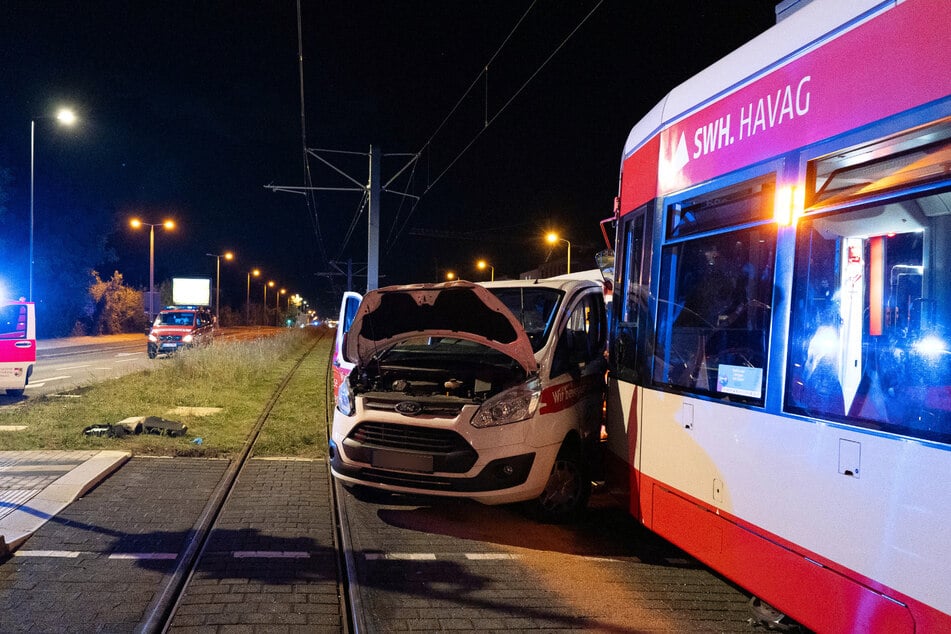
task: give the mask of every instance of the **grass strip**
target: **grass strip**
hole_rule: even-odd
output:
[[[324,432],[302,435],[293,431],[304,416],[326,420],[323,388],[332,338],[327,332],[310,329],[290,329],[278,335],[249,342],[216,342],[210,346],[182,351],[167,359],[158,359],[152,369],[67,392],[80,398],[38,397],[0,414],[0,425],[26,425],[25,430],[0,434],[0,450],[62,450],[123,449],[139,455],[230,457],[238,453],[269,398],[296,361],[313,345],[315,337],[324,336],[298,373],[309,375],[308,381],[295,376],[277,405],[277,425],[288,429],[267,443],[269,448],[257,454],[314,457],[325,454]],[[136,434],[119,438],[84,435],[83,430],[92,425],[113,424],[133,416],[155,416],[184,423],[188,429],[183,437]],[[169,412],[178,407],[219,409],[213,413],[203,410],[182,414]],[[320,386],[312,389],[311,382]]]

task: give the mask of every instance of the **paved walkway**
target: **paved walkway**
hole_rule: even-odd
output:
[[[122,451],[0,451],[0,556],[17,548],[42,525],[72,502],[82,496],[126,461],[132,454]]]

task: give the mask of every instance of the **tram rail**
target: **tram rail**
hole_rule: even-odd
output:
[[[147,608],[138,631],[147,634],[168,631],[172,624],[193,577],[205,556],[210,537],[215,528],[216,522],[234,492],[237,481],[248,465],[255,444],[281,396],[304,362],[313,353],[326,335],[321,333],[284,376],[268,400],[254,424],[240,453],[231,463],[215,488],[196,522],[172,572],[167,577]],[[351,618],[344,592],[340,591],[340,614],[343,632],[349,633]],[[339,560],[341,550],[337,541],[339,533],[336,533],[334,546],[338,557],[338,583],[342,589],[347,586],[342,573],[347,570]],[[336,517],[336,495],[331,495],[331,501]],[[328,486],[333,487],[332,483],[328,481]]]

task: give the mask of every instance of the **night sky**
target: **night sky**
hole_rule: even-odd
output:
[[[296,2],[287,0],[125,2],[40,0],[6,0],[0,9],[0,175],[0,246],[0,282],[25,294],[28,242],[31,120],[36,119],[35,174],[36,251],[39,257],[69,246],[69,232],[87,224],[101,234],[106,255],[87,266],[107,276],[117,269],[132,286],[148,286],[148,234],[127,227],[132,215],[151,223],[174,217],[177,230],[156,233],[156,281],[175,276],[215,276],[215,259],[204,254],[234,250],[237,261],[222,264],[222,303],[243,307],[248,272],[252,267],[327,312],[336,305],[345,280],[321,276],[333,261],[366,262],[366,211],[350,231],[362,197],[357,192],[318,192],[309,206],[306,196],[268,190],[266,185],[305,186]],[[450,269],[466,279],[485,279],[473,262],[487,257],[501,278],[534,268],[553,255],[541,236],[553,228],[573,243],[573,268],[593,267],[592,254],[604,245],[597,222],[611,214],[623,144],[631,127],[670,89],[775,23],[774,1],[587,0],[532,3],[526,0],[478,2],[437,1],[335,2],[302,0],[303,73],[307,147],[366,154],[372,144],[387,154],[422,154],[389,188],[423,197],[417,203],[389,193],[382,200],[380,285],[439,280]],[[358,154],[320,154],[356,179],[366,183],[368,158]],[[350,187],[354,185],[316,159],[310,159],[311,181],[318,187]],[[61,129],[51,118],[60,104],[72,105],[82,120],[74,129]],[[410,157],[384,156],[382,180],[389,181]],[[251,292],[256,299],[263,289],[255,280]]]

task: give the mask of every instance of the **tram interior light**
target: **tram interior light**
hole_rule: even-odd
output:
[[[948,354],[948,347],[945,341],[933,334],[927,335],[913,344],[914,349],[920,354],[925,357],[932,360],[937,360],[943,354]]]

